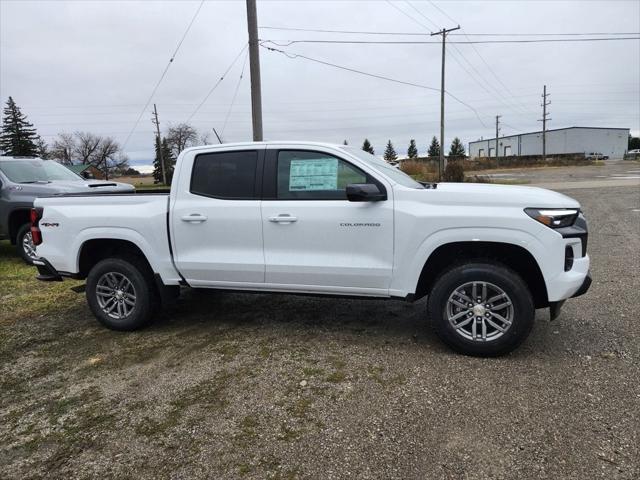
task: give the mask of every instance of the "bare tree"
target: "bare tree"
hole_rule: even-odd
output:
[[[75,140],[73,135],[69,133],[59,133],[56,139],[54,140],[53,145],[49,153],[49,157],[65,165],[73,165],[75,144]]]
[[[92,165],[104,172],[106,179],[110,174],[122,172],[128,168],[128,159],[121,150],[119,143],[111,137],[104,137],[88,132],[75,132],[74,134],[60,133],[54,142],[50,157],[66,165],[79,164]]]
[[[177,125],[169,127],[166,137],[170,148],[175,157],[179,155],[181,151],[190,146],[195,145],[198,141],[198,132],[194,127],[186,123],[181,123]]]
[[[199,136],[199,145],[209,145],[211,142],[211,135],[210,133],[205,131],[206,132],[201,132]]]
[[[75,132],[74,137],[75,137],[74,148],[74,159],[78,161],[75,163],[88,164],[92,164],[97,166],[93,160],[95,159],[96,151],[99,149],[102,142],[102,138],[89,132]]]

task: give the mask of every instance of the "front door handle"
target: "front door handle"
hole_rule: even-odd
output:
[[[207,216],[200,214],[191,214],[189,215],[185,215],[181,217],[181,220],[186,222],[195,223],[199,223],[203,222],[207,220]]]
[[[278,223],[293,223],[297,221],[297,217],[294,217],[287,214],[281,214],[277,216],[273,216],[269,217],[269,221],[271,222]]]

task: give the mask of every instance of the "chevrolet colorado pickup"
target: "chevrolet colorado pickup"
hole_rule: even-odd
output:
[[[390,298],[413,300],[428,296],[427,311],[436,333],[449,346],[467,355],[495,356],[514,350],[530,333],[537,308],[549,308],[553,319],[566,299],[583,294],[590,284],[586,221],[576,200],[541,188],[457,183],[422,184],[363,150],[347,146],[302,142],[265,142],[189,148],[180,154],[169,194],[71,195],[36,199],[31,230],[39,258],[35,261],[41,281],[61,280],[63,276],[86,279],[86,295],[91,311],[108,328],[133,331],[149,322],[164,296],[177,293],[180,287]]]
[[[35,247],[32,241],[30,229],[30,213],[35,198],[39,196],[47,196],[58,193],[81,192],[93,193],[118,191],[131,193],[135,190],[131,185],[119,183],[100,181],[87,181],[62,165],[52,160],[44,160],[37,158],[0,157],[0,239],[7,237],[16,246],[17,252],[29,265],[35,258]]]

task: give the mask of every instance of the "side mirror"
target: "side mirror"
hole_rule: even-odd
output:
[[[346,186],[346,193],[348,201],[355,202],[370,202],[386,200],[387,198],[386,193],[380,191],[379,187],[375,184],[350,184]]]

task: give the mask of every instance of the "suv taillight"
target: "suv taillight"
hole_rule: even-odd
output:
[[[42,242],[42,237],[41,232],[39,226],[39,220],[42,218],[43,210],[42,208],[32,208],[30,213],[31,227],[32,241],[34,245],[40,245]]]

